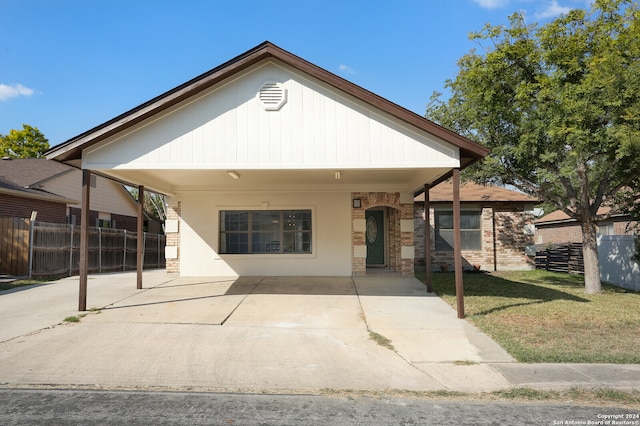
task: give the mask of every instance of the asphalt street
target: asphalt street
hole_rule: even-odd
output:
[[[573,425],[577,424],[606,425],[640,425],[637,411],[614,408],[566,405],[460,401],[439,401],[408,398],[384,398],[304,395],[234,394],[191,392],[165,392],[45,389],[6,389],[0,389],[0,424],[7,425],[221,425],[456,425]]]

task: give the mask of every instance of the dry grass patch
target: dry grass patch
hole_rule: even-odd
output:
[[[370,339],[377,343],[377,344],[393,351],[395,351],[395,349],[393,345],[392,344],[391,340],[377,333],[370,330],[369,329],[369,333]]]
[[[12,290],[18,288],[28,286],[33,286],[38,285],[47,284],[52,281],[47,280],[23,279],[18,280],[13,281],[0,283],[0,291],[8,290]]]
[[[582,276],[554,273],[538,270],[464,274],[465,308],[467,319],[493,338],[520,362],[571,362],[594,363],[640,363],[640,341],[637,337],[640,329],[640,293],[605,285],[600,295],[585,295]],[[452,273],[434,274],[434,291],[455,308],[455,292],[454,277]]]

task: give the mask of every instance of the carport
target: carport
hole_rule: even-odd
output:
[[[90,207],[90,177],[92,172],[137,187],[141,196],[146,189],[167,195],[168,217],[165,225],[167,272],[182,277],[213,276],[227,277],[274,276],[363,276],[377,269],[393,271],[404,277],[413,277],[414,252],[413,202],[415,194],[424,191],[427,205],[429,188],[451,177],[454,183],[453,204],[456,285],[459,297],[458,316],[463,317],[459,185],[459,171],[484,157],[489,150],[267,42],[137,107],[48,151],[47,158],[83,168],[82,230],[79,310],[86,310],[87,219]],[[142,247],[142,204],[138,204],[138,248]],[[142,288],[142,254],[139,248],[137,286]],[[431,256],[427,249],[427,287],[430,291]],[[426,247],[431,247],[430,233],[425,233]]]
[[[88,305],[93,309],[78,323],[59,325],[60,318],[73,313],[74,304],[70,297],[76,286],[76,279],[66,278],[56,283],[2,295],[0,299],[0,319],[22,318],[0,332],[2,344],[0,374],[6,383],[33,386],[50,384],[84,386],[140,387],[253,392],[265,389],[285,392],[293,390],[347,389],[379,390],[398,389],[421,391],[452,390],[494,390],[509,385],[489,363],[514,362],[505,351],[466,321],[457,319],[454,310],[440,298],[424,291],[424,285],[414,278],[402,278],[394,271],[354,277],[169,277],[162,270],[145,270],[145,289],[136,290],[130,284],[135,278],[135,272],[90,275]],[[393,347],[385,346],[371,336],[385,336]]]

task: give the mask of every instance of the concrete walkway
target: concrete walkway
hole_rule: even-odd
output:
[[[50,284],[0,293],[0,381],[4,385],[91,385],[125,387],[166,387],[246,391],[313,391],[327,388],[367,390],[402,389],[420,391],[447,390],[481,392],[520,386],[543,388],[591,387],[640,388],[640,366],[604,365],[518,364],[498,345],[466,321],[457,318],[454,310],[437,296],[426,293],[420,281],[400,278],[393,274],[368,277],[242,277],[236,280],[225,278],[171,278],[162,271],[144,272],[144,290],[135,290],[135,273],[96,275],[89,278],[87,307],[99,309],[84,316],[79,323],[63,323],[63,318],[77,314],[78,277],[67,278]],[[372,340],[370,331],[391,340],[392,350]]]

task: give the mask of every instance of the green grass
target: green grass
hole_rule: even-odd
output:
[[[101,314],[102,312],[103,311],[99,308],[93,307],[88,310],[88,312],[82,313],[75,316],[71,316],[67,317],[63,320],[63,322],[72,323],[77,323],[81,321],[81,319],[85,317],[91,313],[92,314]]]
[[[577,387],[574,387],[569,389],[560,391],[546,390],[539,390],[528,388],[514,388],[506,390],[492,392],[491,395],[503,400],[526,401],[532,402],[537,401],[544,402],[549,401],[554,402],[569,401],[572,403],[583,403],[593,405],[605,405],[614,404],[629,407],[640,407],[640,391],[634,390],[628,391],[624,391],[607,388],[586,389]]]
[[[25,279],[21,279],[6,283],[0,283],[0,291],[9,290],[14,289],[19,287],[35,285],[40,284],[45,284],[51,281],[49,280],[43,280]]]
[[[394,346],[392,344],[391,340],[375,332],[371,331],[369,331],[369,333],[370,339],[377,343],[379,345],[391,350],[395,350]]]
[[[603,284],[602,294],[592,295],[585,294],[582,276],[536,270],[487,273],[464,273],[465,310],[466,318],[491,337],[520,362],[611,363],[640,364],[640,340],[637,335],[640,328],[640,293]],[[433,273],[433,290],[455,309],[456,303],[454,273]],[[424,281],[424,274],[417,274],[418,278]]]

